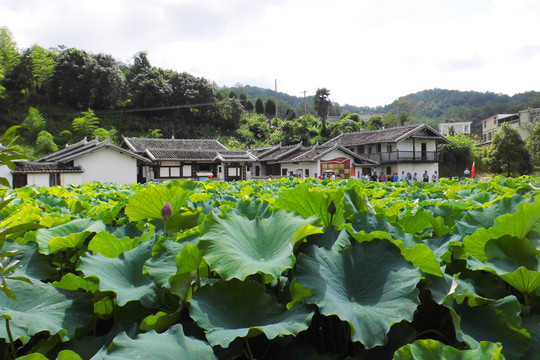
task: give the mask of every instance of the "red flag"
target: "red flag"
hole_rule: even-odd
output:
[[[474,178],[475,176],[475,162],[473,162],[471,170],[471,178]]]

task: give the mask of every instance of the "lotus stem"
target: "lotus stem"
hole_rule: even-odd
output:
[[[255,360],[254,359],[251,348],[249,342],[249,341],[246,337],[245,342],[247,352],[246,356],[251,360]]]
[[[6,329],[10,343],[11,353],[11,357],[12,359],[16,359],[16,350],[12,334],[10,329],[9,320],[8,318],[5,318],[6,325]]]

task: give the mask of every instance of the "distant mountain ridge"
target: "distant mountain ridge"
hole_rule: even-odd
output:
[[[504,113],[514,113],[527,108],[540,108],[540,92],[532,91],[516,94],[512,96],[504,94],[489,92],[466,91],[442,89],[435,88],[414,93],[399,97],[397,101],[407,101],[411,117],[418,121],[424,119],[428,121],[437,123],[442,122],[473,121],[473,130],[479,131],[478,126],[480,121],[495,114]],[[293,107],[304,101],[303,97],[274,91],[253,86],[246,85],[241,87],[225,88],[238,92],[244,92],[253,102],[258,98],[264,99],[277,97],[278,101],[283,101]],[[394,104],[373,107],[349,105],[339,105],[340,111],[347,111],[361,114],[394,112]],[[306,97],[306,101],[310,106],[312,103],[312,97]]]

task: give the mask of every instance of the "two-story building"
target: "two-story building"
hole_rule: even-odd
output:
[[[493,140],[495,133],[501,129],[502,125],[506,123],[517,130],[524,141],[528,137],[530,129],[534,124],[535,122],[540,121],[540,108],[530,108],[528,109],[522,110],[517,113],[511,114],[497,114],[482,120],[482,139],[479,145],[481,147],[486,147],[490,146]]]
[[[405,126],[373,131],[346,133],[338,136],[328,142],[334,142],[367,159],[375,161],[380,164],[373,169],[378,173],[382,172],[388,175],[405,172],[422,174],[425,170],[430,174],[438,170],[439,155],[438,144],[451,143],[448,139],[426,124],[416,124]],[[369,173],[364,169],[365,174]]]

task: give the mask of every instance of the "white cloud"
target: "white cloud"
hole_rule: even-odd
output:
[[[384,105],[403,95],[433,87],[466,90],[491,91],[511,94],[534,89],[538,82],[534,77],[539,51],[540,4],[533,0],[437,0],[413,0],[406,2],[395,0],[336,0],[331,2],[319,0],[288,0],[266,1],[238,0],[221,1],[205,0],[158,0],[150,2],[143,0],[52,0],[48,2],[33,0],[7,0],[0,3],[0,25],[10,29],[22,49],[36,43],[44,47],[53,47],[60,44],[93,52],[108,53],[120,60],[128,61],[137,51],[148,51],[152,65],[188,72],[215,81],[220,85],[248,84],[274,89],[274,80],[278,79],[278,90],[300,96],[304,90],[311,94],[321,87],[329,88],[333,101],[358,105]]]

